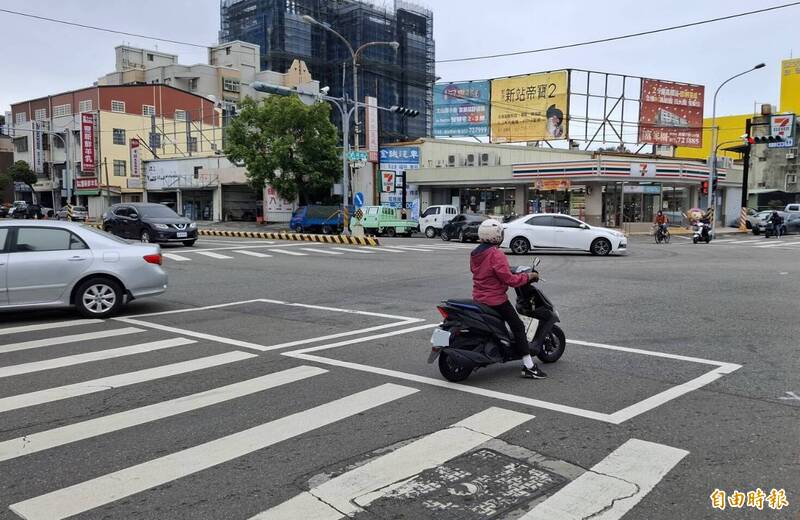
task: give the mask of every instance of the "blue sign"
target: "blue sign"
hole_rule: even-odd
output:
[[[433,88],[434,113],[433,124],[433,136],[484,136],[489,135],[490,109],[490,81],[470,81],[464,82],[441,84],[435,84]]]
[[[420,152],[419,147],[388,147],[380,149],[380,161],[381,168],[390,169],[418,169],[420,164]]]
[[[364,204],[364,194],[361,192],[356,192],[354,196],[354,205],[357,209],[358,208],[362,207]]]
[[[351,162],[366,162],[368,159],[368,153],[365,151],[348,151],[348,160]]]

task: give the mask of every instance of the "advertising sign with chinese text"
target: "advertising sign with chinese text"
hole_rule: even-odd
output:
[[[75,178],[75,190],[95,190],[99,189],[98,179],[95,177],[91,177],[87,178]]]
[[[491,80],[491,142],[499,143],[566,139],[568,135],[568,102],[569,78],[567,70],[557,71],[505,78]]]
[[[402,170],[415,169],[420,169],[420,152],[419,147],[388,147],[380,149],[380,169]]]
[[[35,173],[40,174],[44,173],[44,160],[43,137],[42,127],[40,121],[31,121],[31,125],[33,145],[32,149],[33,159],[33,169]]]
[[[393,193],[395,190],[395,180],[396,172],[392,170],[381,170],[382,186],[382,192],[387,193]]]
[[[468,81],[455,83],[437,84],[433,86],[434,115],[433,124],[433,136],[484,136],[489,135],[490,93],[490,81]]]
[[[131,172],[131,177],[138,178],[142,175],[142,162],[140,142],[139,139],[134,138],[130,140],[130,150]]]
[[[88,173],[92,173],[96,170],[95,149],[94,143],[95,139],[95,119],[93,113],[81,113],[81,170]]]
[[[644,78],[641,83],[641,102],[639,118],[639,131],[638,142],[643,143],[698,148],[702,148],[704,92],[704,86],[649,79]]]
[[[794,146],[795,142],[795,114],[781,114],[779,115],[774,115],[770,117],[770,136],[775,137],[781,137],[783,140],[779,142],[767,143],[768,148],[789,148]]]
[[[377,98],[368,96],[365,98],[366,110],[366,121],[367,143],[368,158],[370,162],[378,162],[378,153],[379,149],[378,138],[378,102]]]

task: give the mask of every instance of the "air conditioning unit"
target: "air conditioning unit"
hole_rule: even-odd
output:
[[[793,174],[789,175],[787,175],[786,179],[786,183],[789,184],[796,184],[797,182],[797,175]]]
[[[796,157],[796,153],[794,152],[787,152],[785,158],[788,160],[794,160]]]
[[[474,167],[476,163],[476,154],[471,153],[466,155],[466,166],[470,167]]]
[[[481,153],[479,156],[479,165],[482,166],[489,166],[490,164],[490,158],[491,158],[489,153]]]
[[[446,166],[449,167],[455,167],[460,166],[459,162],[459,158],[457,154],[450,154],[447,159]]]

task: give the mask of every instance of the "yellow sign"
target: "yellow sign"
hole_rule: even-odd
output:
[[[491,80],[491,142],[496,143],[567,139],[567,131],[568,77],[568,71],[563,70],[554,72],[540,73]]]
[[[800,59],[790,59],[782,61],[780,109],[781,113],[800,113]]]
[[[535,188],[539,190],[546,191],[566,190],[570,189],[571,185],[570,180],[566,179],[538,179],[535,183]]]

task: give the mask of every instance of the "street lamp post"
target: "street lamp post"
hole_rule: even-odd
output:
[[[730,81],[753,71],[764,67],[765,63],[760,63],[743,72],[737,74],[729,78],[719,85],[715,92],[713,99],[712,112],[712,162],[709,180],[709,206],[712,210],[711,229],[712,236],[715,227],[716,219],[716,190],[713,189],[717,171],[717,151],[718,129],[716,123],[716,106],[717,96],[721,88]]]

